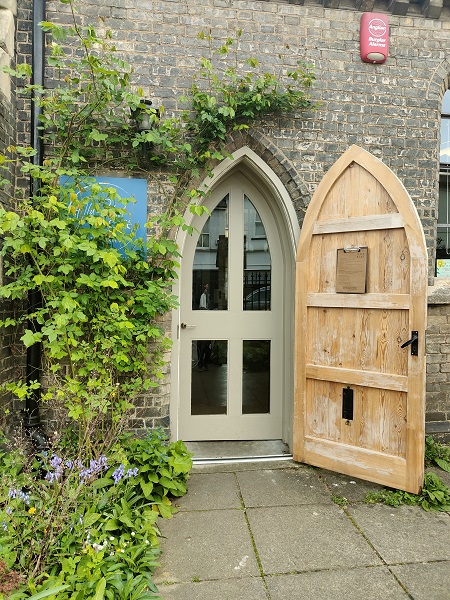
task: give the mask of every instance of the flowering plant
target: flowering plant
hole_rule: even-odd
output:
[[[186,491],[186,480],[193,461],[183,442],[168,443],[167,437],[161,429],[150,432],[143,440],[122,435],[109,451],[87,461],[81,456],[64,457],[60,448],[40,455],[30,462],[18,451],[0,453],[0,465],[3,475],[0,485],[0,552],[10,579],[23,584],[10,596],[11,600],[26,599],[52,589],[58,599],[116,598],[126,600],[157,597],[157,590],[150,577],[157,562],[159,551],[157,516],[170,517],[174,510],[170,496],[182,496]],[[0,579],[0,600],[2,590]]]

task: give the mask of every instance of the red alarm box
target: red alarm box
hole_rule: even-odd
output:
[[[361,18],[360,29],[360,53],[362,61],[374,63],[384,63],[388,55],[389,35],[389,29],[388,16],[380,13],[363,13]]]

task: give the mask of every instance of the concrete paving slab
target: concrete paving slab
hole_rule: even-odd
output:
[[[408,562],[421,562],[425,559],[430,561],[437,560],[450,560],[450,516],[445,513],[435,513],[427,512],[419,507],[401,506],[397,508],[384,505],[358,505],[347,508],[349,513],[383,558],[389,564]]]
[[[350,477],[342,474],[320,469],[317,469],[318,474],[328,486],[332,494],[347,499],[350,503],[355,502],[362,502],[369,492],[377,492],[384,488],[379,485],[359,479]]]
[[[182,582],[191,582],[193,578],[202,580],[211,579],[260,576],[243,510],[216,510],[212,511],[178,512],[172,519],[157,521],[162,535],[161,546],[162,551],[161,562],[162,566],[155,571],[155,582],[167,581]]]
[[[162,600],[267,600],[267,595],[261,578],[240,578],[240,579],[186,583],[167,585],[160,585],[159,590]]]
[[[261,507],[295,505],[316,503],[321,504],[328,504],[332,502],[330,493],[315,471],[303,465],[302,469],[288,469],[282,470],[270,469],[248,472],[242,472],[236,474],[243,499],[246,507]]]
[[[188,481],[188,492],[184,497],[177,499],[176,504],[180,510],[201,510],[214,509],[241,508],[241,503],[238,484],[234,473],[219,473],[215,474],[192,474]]]
[[[381,564],[380,559],[354,526],[346,514],[337,505],[328,506],[324,505],[259,508],[251,508],[247,510],[251,529],[264,572],[270,574],[312,570],[373,565]]]
[[[438,562],[436,563],[429,563],[402,565],[390,567],[415,600],[449,600],[450,596],[450,562]]]
[[[266,578],[271,600],[399,600],[405,600],[409,597],[386,567],[367,567],[348,570],[311,572],[292,575],[271,576]]]

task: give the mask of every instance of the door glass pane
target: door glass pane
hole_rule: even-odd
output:
[[[259,214],[247,196],[244,195],[244,265],[243,306],[244,311],[249,310],[270,310],[271,306],[271,258],[265,229]]]
[[[227,399],[228,345],[227,340],[193,340],[192,345],[192,366],[191,389],[191,415],[227,414]]]
[[[204,309],[211,310],[227,310],[228,306],[228,216],[229,198],[228,193],[211,213],[200,234],[198,241],[194,259],[193,269],[192,310]]]
[[[242,397],[242,414],[270,413],[270,340],[243,340],[243,374]]]

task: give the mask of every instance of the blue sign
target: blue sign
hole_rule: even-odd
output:
[[[114,187],[120,199],[126,199],[133,198],[134,201],[130,201],[126,203],[120,204],[120,207],[125,209],[127,214],[123,216],[129,220],[129,227],[130,232],[136,225],[135,238],[141,238],[145,243],[146,239],[146,230],[145,225],[147,221],[147,179],[126,178],[103,176],[88,177],[89,184],[96,183],[105,188]],[[63,186],[72,179],[68,177],[61,177],[61,185]],[[83,195],[88,194],[86,191]]]

